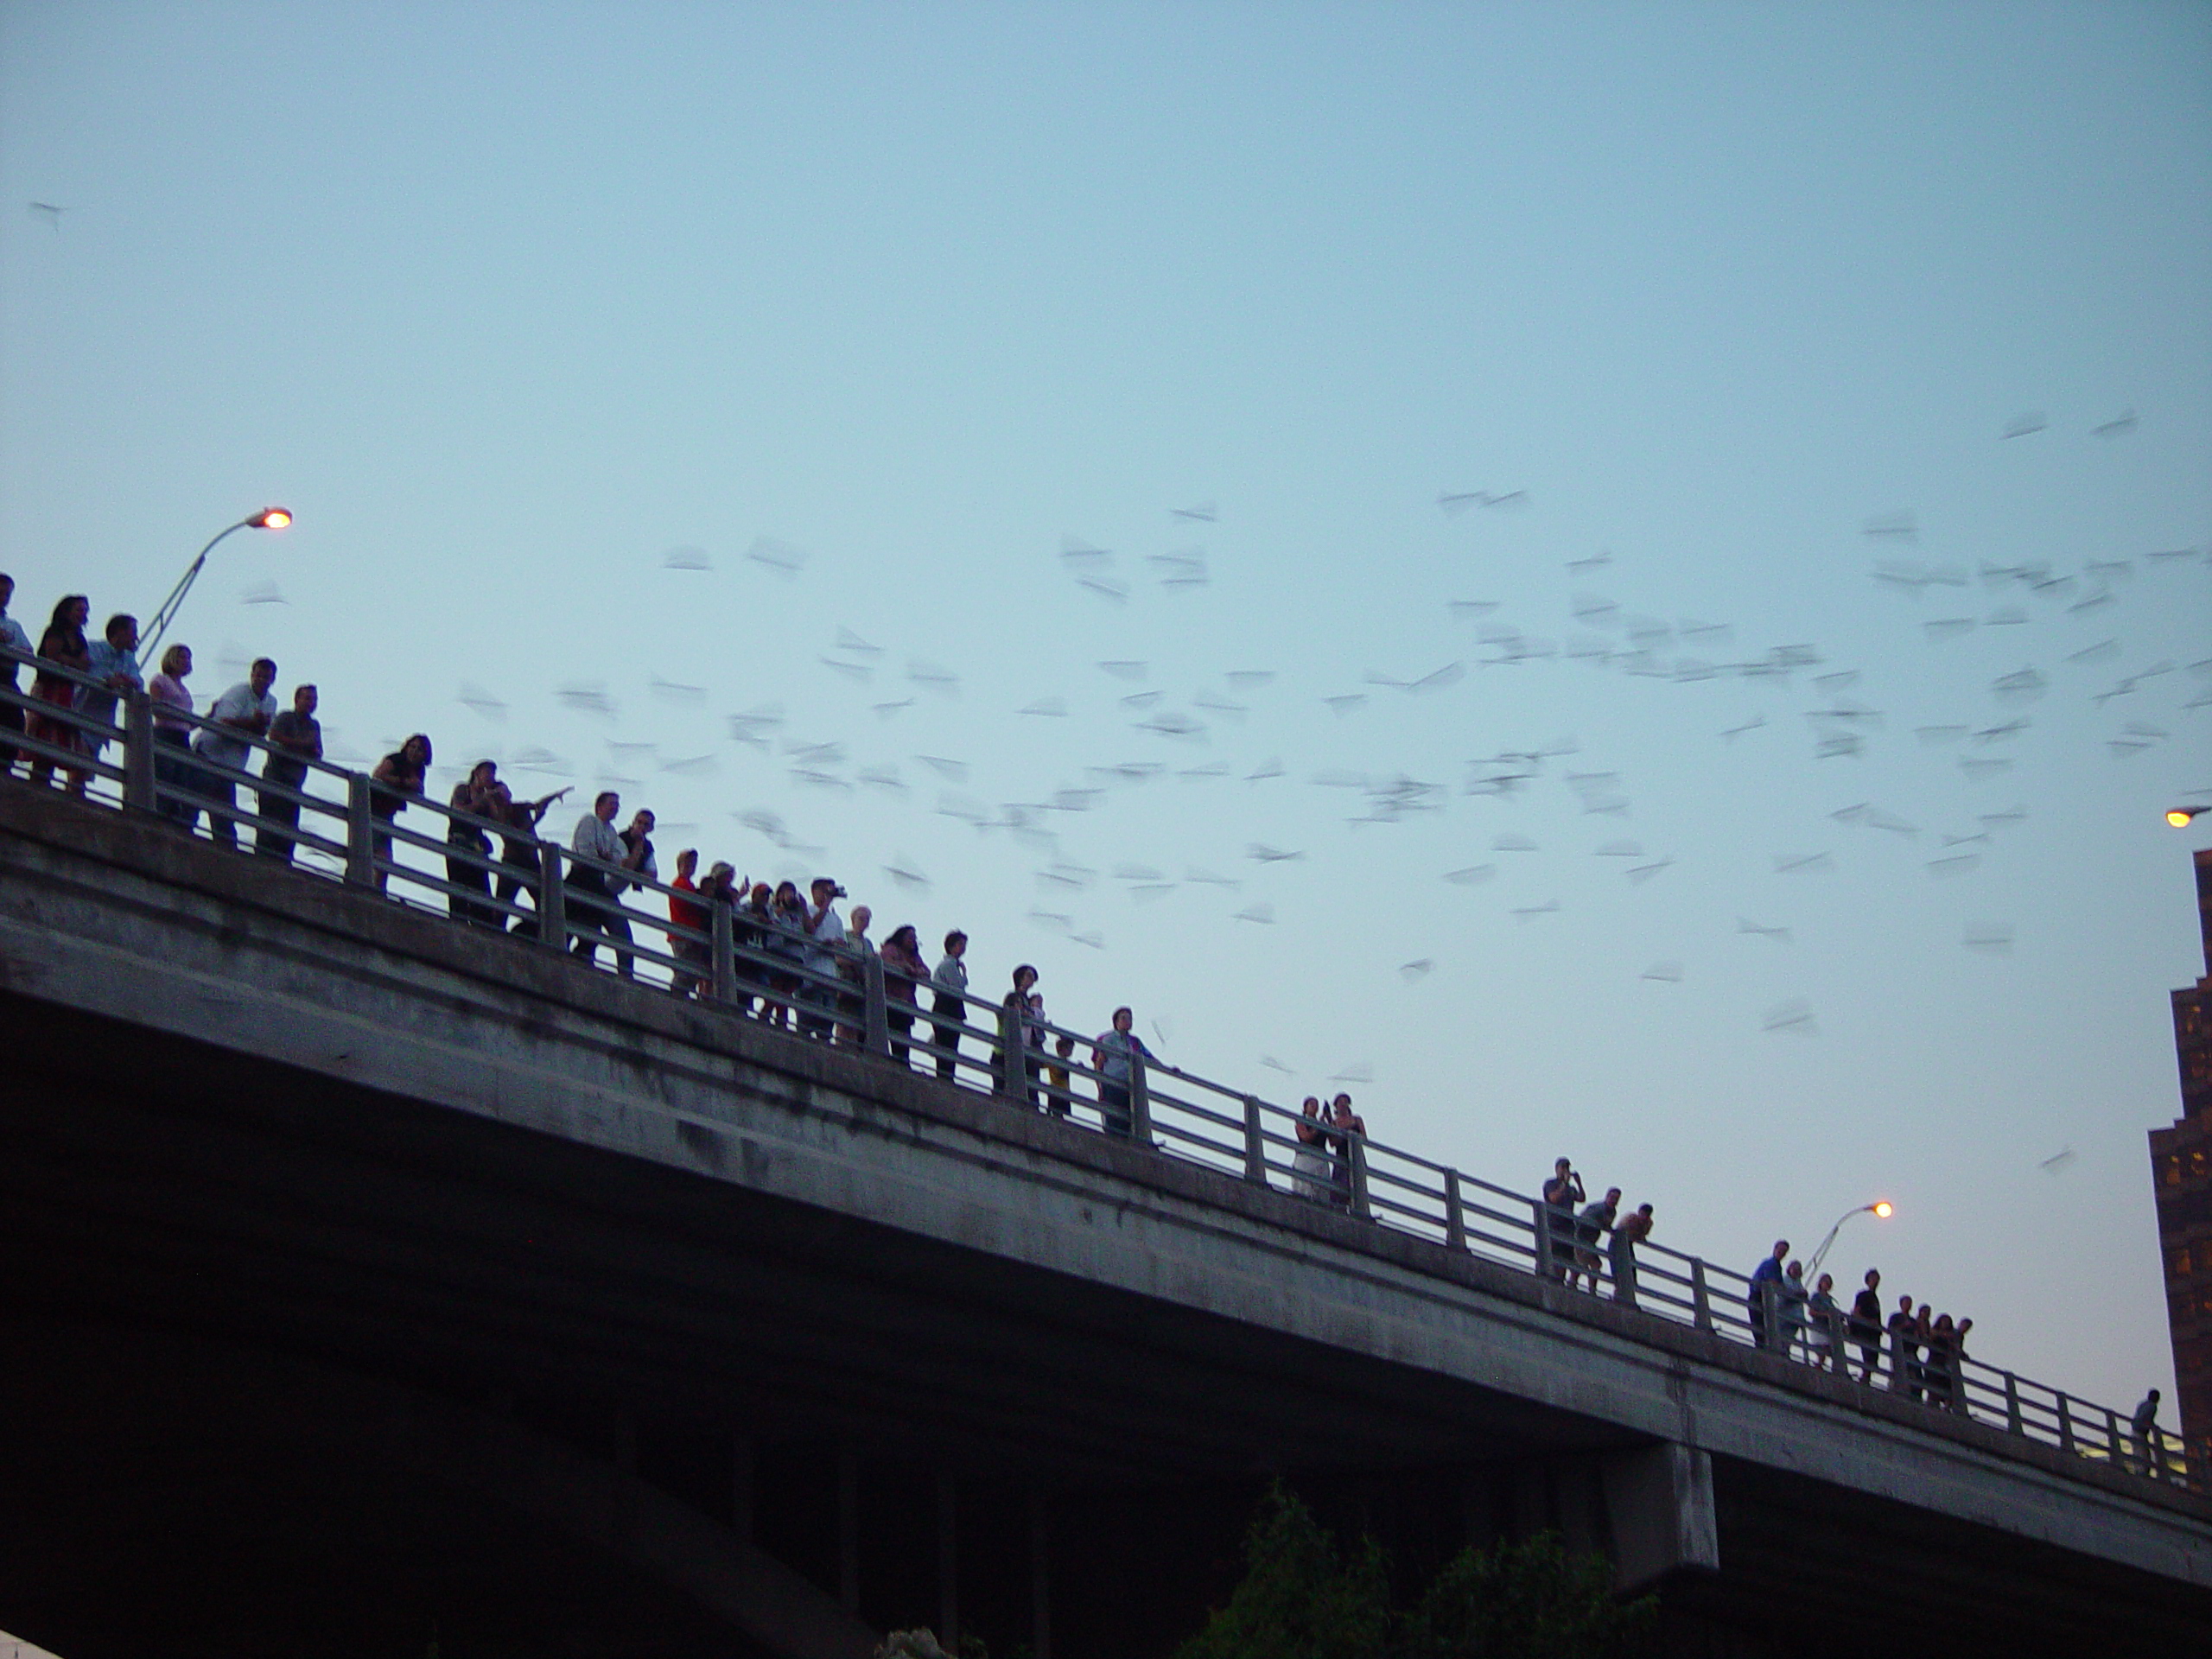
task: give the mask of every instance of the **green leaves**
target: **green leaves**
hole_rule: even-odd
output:
[[[1410,1612],[1394,1613],[1382,1553],[1370,1538],[1344,1549],[1321,1528],[1300,1500],[1278,1483],[1264,1497],[1245,1541],[1246,1573],[1229,1600],[1179,1652],[1176,1659],[1627,1659],[1643,1649],[1656,1626],[1656,1603],[1651,1597],[1622,1605],[1611,1595],[1610,1567],[1601,1555],[1571,1556],[1554,1534],[1464,1552],[1443,1569]]]

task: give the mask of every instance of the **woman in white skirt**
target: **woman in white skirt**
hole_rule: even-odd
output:
[[[1318,1096],[1308,1096],[1303,1103],[1303,1116],[1295,1130],[1298,1143],[1294,1160],[1294,1190],[1298,1196],[1319,1205],[1328,1203],[1333,1175],[1333,1165],[1320,1115],[1321,1108]]]

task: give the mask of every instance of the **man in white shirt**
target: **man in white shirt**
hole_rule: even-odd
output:
[[[242,772],[251,753],[251,745],[230,732],[246,732],[256,737],[265,736],[277,708],[270,690],[278,670],[272,659],[262,658],[252,663],[249,679],[224,691],[207,712],[212,725],[200,728],[194,741],[195,753],[213,766]],[[235,784],[233,778],[209,770],[200,772],[199,781],[207,799],[211,836],[235,849],[238,845]]]
[[[0,646],[25,658],[34,655],[33,645],[19,623],[6,613],[14,594],[14,583],[11,575],[0,575]],[[0,777],[10,773],[21,753],[14,742],[8,741],[10,734],[20,734],[24,731],[25,714],[22,706],[10,702],[0,702]],[[0,685],[11,691],[18,689],[19,662],[12,656],[0,658]]]
[[[968,978],[963,959],[969,939],[963,931],[954,929],[944,937],[944,954],[931,976],[933,989],[931,1013],[940,1016],[950,1016],[951,1023],[937,1022],[932,1024],[932,1039],[938,1050],[937,1069],[939,1078],[950,1080],[955,1077],[958,1046],[966,1014],[965,994]]]
[[[835,949],[847,942],[844,922],[834,906],[834,899],[845,895],[845,890],[830,878],[816,878],[810,885],[811,903],[805,919],[809,943],[802,956],[803,965],[817,976],[835,976],[839,969]],[[800,989],[799,1027],[804,1034],[827,1040],[833,1023],[827,1014],[809,1010],[833,1007],[836,993],[830,986],[810,980]]]
[[[620,793],[607,790],[596,797],[592,810],[581,817],[570,839],[572,855],[564,880],[571,907],[572,953],[589,962],[594,960],[600,936],[629,938],[627,921],[620,915],[619,893],[627,885],[622,872],[636,869],[649,844],[640,836],[634,849],[613,826],[620,804]],[[635,963],[618,957],[618,964],[633,973]]]

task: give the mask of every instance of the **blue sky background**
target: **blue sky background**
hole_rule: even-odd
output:
[[[831,870],[891,925],[968,928],[979,987],[1033,959],[1053,1018],[1089,1028],[1126,1000],[1169,1058],[1283,1099],[1345,1071],[1377,1137],[1531,1189],[1559,1153],[1658,1210],[1658,1240],[1748,1268],[1780,1233],[1808,1249],[1841,1210],[1885,1195],[1897,1218],[1855,1223],[1830,1263],[1976,1318],[1980,1357],[2115,1402],[2171,1381],[2144,1132],[2178,1112],[2166,993],[2202,974],[2188,850],[2159,813],[2212,790],[2212,12],[2190,5],[873,8],[5,5],[0,11],[0,537],[29,626],[65,590],[147,614],[207,535],[271,500],[296,528],[226,542],[183,616],[208,696],[262,652],[321,684],[334,752],[366,760],[418,728],[451,763],[497,755],[520,783],[616,779],[683,843],[764,876]],[[1395,778],[1439,786],[1400,822],[1355,823]],[[732,741],[728,715],[774,708],[766,750]],[[1820,658],[1783,678],[1739,671],[1794,645]],[[777,848],[738,816],[766,811],[817,855]],[[841,745],[817,779],[793,775],[797,743]],[[1447,512],[1442,493],[1527,493]]]

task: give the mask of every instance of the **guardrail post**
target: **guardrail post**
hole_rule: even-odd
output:
[[[1762,1318],[1758,1346],[1770,1351],[1780,1351],[1787,1357],[1789,1351],[1787,1334],[1778,1329],[1778,1295],[1776,1282],[1768,1279],[1758,1285]]]
[[[862,1046],[864,1052],[879,1056],[887,1056],[889,1050],[887,992],[884,967],[880,957],[872,952],[863,956],[861,964],[863,1002]]]
[[[1264,1187],[1269,1185],[1267,1170],[1261,1105],[1256,1096],[1248,1095],[1243,1097],[1244,1177],[1248,1181]]]
[[[1444,1174],[1445,1240],[1447,1248],[1459,1251],[1465,1251],[1467,1245],[1465,1216],[1459,1173],[1455,1170],[1446,1170]]]
[[[1711,1334],[1714,1329],[1706,1273],[1706,1265],[1701,1258],[1691,1258],[1691,1286],[1694,1328]]]
[[[368,775],[356,772],[348,774],[346,882],[352,886],[373,889],[376,880],[372,816],[370,810],[372,780]]]
[[[1148,1149],[1154,1147],[1147,1066],[1141,1054],[1133,1046],[1128,1053],[1129,1068],[1128,1079],[1131,1138],[1135,1144]]]
[[[1539,1277],[1552,1278],[1554,1274],[1551,1224],[1552,1206],[1539,1199],[1534,1205],[1535,1270]]]
[[[126,805],[137,810],[151,812],[156,810],[155,754],[156,746],[149,697],[143,690],[127,690],[122,700],[124,715],[123,742],[124,760],[124,799]]]
[[[732,1000],[734,990],[734,928],[732,906],[721,897],[709,905],[709,948],[710,964],[709,991],[714,1001],[727,1003]]]
[[[1027,1068],[1024,1027],[1027,1013],[1009,1004],[1001,1007],[999,1014],[999,1037],[1001,1050],[1001,1090],[1005,1097],[1019,1103],[1027,1104]]]
[[[1371,1219],[1369,1193],[1367,1154],[1363,1137],[1356,1134],[1345,1135],[1351,1184],[1351,1212],[1357,1218]]]
[[[2126,1458],[2122,1441],[2120,1421],[2115,1411],[2108,1407],[2104,1408],[2107,1422],[2109,1457],[2114,1468],[2126,1468]],[[2141,1472],[2149,1473],[2147,1468]]]
[[[2063,1452],[2073,1453],[2076,1449],[2068,1396],[2063,1390],[2056,1394],[2056,1402],[2059,1446]]]
[[[556,950],[564,950],[569,944],[561,849],[552,842],[540,844],[540,884],[537,897],[540,941]]]
[[[2024,1431],[2017,1376],[2009,1370],[2004,1373],[2006,1421],[2006,1433],[2015,1436],[2022,1435]]]

